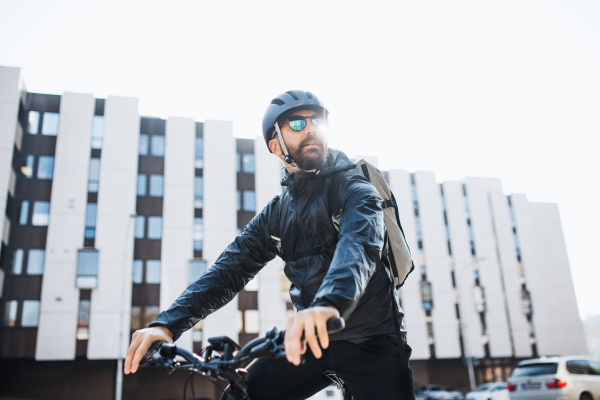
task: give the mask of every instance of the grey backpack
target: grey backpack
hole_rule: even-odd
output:
[[[362,159],[355,163],[356,167],[355,170],[366,178],[373,184],[383,201],[382,205],[386,230],[384,241],[384,254],[389,261],[389,267],[394,278],[396,288],[401,287],[404,283],[406,278],[414,270],[414,265],[411,258],[411,254],[399,219],[399,214],[397,204],[393,194],[389,188],[382,172],[366,161]],[[341,204],[339,197],[339,188],[344,174],[337,173],[333,178],[331,187],[330,206],[330,211],[335,228],[339,231],[339,225],[342,214]]]

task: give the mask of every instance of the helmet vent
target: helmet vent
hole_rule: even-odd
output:
[[[311,99],[312,101],[313,97],[312,93],[307,91],[306,94],[308,98],[309,99]]]
[[[285,102],[278,98],[276,98],[271,101],[271,104],[275,104],[281,106],[285,104]]]
[[[298,101],[299,99],[298,95],[296,94],[292,91],[285,92],[288,94],[295,100]]]

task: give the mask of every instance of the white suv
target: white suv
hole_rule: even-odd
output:
[[[520,362],[511,375],[507,386],[511,400],[527,400],[531,399],[552,400],[600,400],[600,362],[594,358],[582,356],[561,356],[559,357],[544,357]]]

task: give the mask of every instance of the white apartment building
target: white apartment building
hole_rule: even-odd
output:
[[[97,100],[91,94],[69,93],[50,95],[26,92],[19,68],[0,67],[0,195],[2,244],[0,266],[0,364],[7,373],[0,388],[0,395],[35,399],[42,391],[66,399],[114,398],[118,359],[124,357],[132,331],[145,326],[210,266],[247,223],[282,189],[280,161],[268,153],[263,138],[235,139],[231,122],[172,117],[165,120],[139,116],[137,98],[112,96]],[[475,357],[477,382],[505,380],[517,361],[534,356],[587,353],[584,332],[579,316],[557,204],[529,202],[524,194],[504,195],[499,179],[467,177],[460,181],[437,182],[433,172],[394,170],[384,172],[398,203],[402,223],[416,269],[399,291],[412,352],[411,364],[416,385],[435,383],[469,389],[464,357]],[[198,353],[209,337],[226,335],[243,344],[274,327],[285,328],[286,314],[294,312],[287,293],[289,283],[283,273],[283,261],[274,259],[233,301],[180,338],[178,344]],[[148,370],[123,377],[123,398],[171,398],[178,395],[187,375],[163,375]],[[210,399],[218,396],[209,383],[199,382],[199,392]]]

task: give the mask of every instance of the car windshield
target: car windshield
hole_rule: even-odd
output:
[[[537,364],[530,364],[518,366],[511,375],[511,378],[518,377],[532,376],[545,375],[551,375],[557,373],[558,363],[539,363]]]

